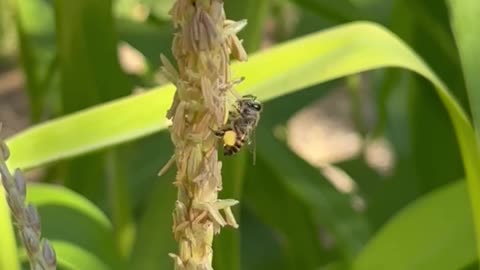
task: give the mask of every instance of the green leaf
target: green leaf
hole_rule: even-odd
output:
[[[155,270],[160,269],[171,269],[173,266],[173,261],[168,255],[168,253],[175,253],[177,249],[172,233],[172,221],[171,217],[172,209],[176,196],[176,190],[171,183],[174,176],[173,171],[172,172],[157,180],[153,187],[149,197],[143,214],[140,219],[138,227],[138,235],[129,264],[129,269]]]
[[[267,269],[284,270],[289,269],[289,264],[287,263],[290,258],[285,255],[282,247],[284,244],[283,239],[279,237],[279,231],[268,226],[264,223],[250,211],[243,202],[241,206],[242,218],[242,222],[239,229],[241,232],[241,264],[243,270],[269,270]]]
[[[248,23],[244,29],[239,33],[239,37],[244,40],[243,45],[247,52],[252,52],[259,49],[263,36],[265,22],[269,14],[269,11],[271,0],[246,0],[242,1],[231,1],[225,5],[226,11],[230,18],[238,21],[239,20],[246,19]]]
[[[285,265],[285,269],[313,269],[321,264],[322,260],[326,257],[317,238],[311,236],[318,234],[316,225],[310,209],[300,197],[296,194],[285,184],[286,180],[297,180],[295,179],[282,179],[281,172],[274,170],[264,157],[259,155],[255,167],[248,170],[248,172],[244,188],[243,201],[259,220],[273,228],[280,240],[282,251],[282,256],[288,264]],[[268,235],[258,237],[257,241],[262,242],[268,240]],[[261,257],[265,256],[266,251],[258,251]]]
[[[116,235],[117,244],[123,257],[128,258],[131,252],[135,236],[136,230],[132,214],[132,209],[129,189],[127,188],[126,164],[126,160],[127,155],[122,156],[116,149],[111,149],[106,152],[105,161],[106,161],[105,168],[109,181],[107,181],[107,189],[109,193],[107,196],[109,199],[111,216]]]
[[[480,51],[480,37],[477,26],[480,24],[480,2],[475,0],[448,0],[451,16],[451,22],[457,46],[459,50],[460,57],[466,83],[467,89],[470,99],[470,103],[474,121],[478,131],[478,126],[480,123],[480,79],[477,74],[480,63],[478,60],[478,56]]]
[[[115,269],[105,264],[100,258],[88,251],[70,243],[61,241],[51,241],[56,253],[57,261],[57,269],[74,270],[82,270],[86,269],[97,270],[108,270]],[[25,249],[22,248],[20,257],[23,262],[27,262],[28,261]]]
[[[19,134],[7,143],[12,151],[12,155],[8,162],[10,166],[27,169],[62,159],[75,156],[131,140],[151,134],[167,127],[168,122],[164,117],[173,97],[173,87],[169,85],[161,88],[156,91],[150,91],[144,94],[105,103],[86,110],[37,125],[31,128],[26,132]],[[97,125],[100,121],[103,125]]]
[[[443,270],[460,269],[476,261],[476,252],[474,232],[474,228],[471,217],[471,211],[467,197],[466,181],[458,181],[428,194],[411,204],[398,214],[385,226],[380,231],[366,246],[356,260],[353,269],[357,270],[384,269],[396,270],[413,269],[430,269]]]
[[[360,19],[362,16],[361,12],[355,8],[355,7],[350,1],[342,0],[333,1],[325,0],[292,0],[300,6],[313,12],[319,15],[321,15],[335,22],[344,22],[351,21],[356,19]]]
[[[85,269],[100,270],[104,270],[117,269],[107,265],[95,254],[87,251],[69,243],[57,241],[53,241],[52,244],[54,246],[57,256],[58,266],[73,270],[81,270]]]
[[[336,239],[336,248],[342,259],[346,261],[352,261],[354,257],[366,241],[369,235],[369,230],[366,218],[352,209],[350,196],[339,193],[321,174],[319,170],[314,168],[294,154],[286,145],[280,142],[273,136],[272,131],[262,126],[257,129],[258,145],[258,156],[263,159],[265,164],[274,174],[275,183],[271,183],[267,186],[263,188],[257,187],[262,191],[272,189],[272,186],[283,185],[290,195],[301,201],[306,207],[316,225],[321,227]],[[280,221],[284,216],[292,217],[282,212],[278,212],[281,216]],[[269,209],[283,208],[271,205]],[[270,190],[264,197],[272,196]],[[256,182],[262,182],[266,179],[257,179]],[[312,231],[310,235],[316,234]],[[257,203],[253,207],[257,207]]]
[[[403,159],[411,162],[410,171],[414,172],[410,179],[414,181],[419,192],[423,194],[447,183],[451,182],[464,176],[463,166],[454,130],[450,122],[447,111],[433,89],[432,85],[427,81],[419,76],[407,76],[408,83],[404,86],[408,96],[408,119],[409,126],[407,136],[410,143]],[[437,73],[450,88],[452,95],[456,96],[463,105],[466,95],[463,83],[458,57],[448,25],[448,19],[446,7],[442,1],[430,0],[422,1],[402,1],[396,5],[395,13],[397,30],[401,24],[403,31],[402,38],[413,47],[418,54],[435,69]],[[429,46],[432,42],[440,46]]]
[[[436,92],[447,110],[454,127],[461,151],[472,198],[472,203],[475,213],[480,213],[480,165],[480,161],[474,131],[465,114],[446,87],[423,61],[402,42],[387,30],[375,24],[363,22],[357,22],[334,28],[285,43],[253,56],[248,63],[235,65],[234,74],[244,76],[248,79],[238,87],[242,90],[254,94],[264,101],[319,83],[368,70],[389,67],[404,68],[415,72],[429,80],[435,87]],[[14,154],[9,163],[22,167],[29,167],[76,155],[143,136],[166,127],[167,122],[164,117],[173,93],[173,87],[167,86],[160,89],[87,110],[28,130],[9,140],[8,143]],[[476,215],[474,223],[480,225],[480,215]],[[98,127],[91,130],[91,126]],[[92,125],[96,123],[103,125]]]
[[[406,47],[386,30],[370,23],[354,23],[328,30],[289,42],[252,56],[248,62],[234,65],[235,73],[247,77],[246,81],[238,87],[242,90],[257,94],[264,101],[299,90],[305,87],[370,69],[395,66],[411,69],[427,76],[442,87],[440,92],[446,99],[450,98],[442,84],[421,61]],[[9,164],[24,168],[31,168],[61,159],[75,156],[142,137],[166,128],[169,121],[164,118],[173,96],[174,89],[171,84],[139,95],[123,98],[84,110],[28,129],[9,139],[8,143],[13,153]],[[459,119],[466,121],[464,114],[459,110]],[[372,34],[371,38],[367,39],[364,34]],[[95,129],[88,128],[100,122]],[[454,104],[455,111],[460,109]]]
[[[11,5],[10,1],[4,0],[0,0],[0,57],[9,56],[13,53],[16,46],[15,40],[14,21],[11,17],[12,11],[13,11]]]
[[[222,231],[214,241],[214,259],[213,257],[214,268],[219,269],[241,270],[240,259],[240,230],[236,230],[229,228]],[[226,159],[222,161],[222,176],[223,182],[221,194],[222,198],[234,198],[241,201],[242,200],[244,181],[246,173],[247,157],[245,152],[241,152],[235,159]],[[236,219],[237,223],[241,223],[241,212],[239,207],[233,207],[233,212]]]
[[[365,200],[367,207],[364,214],[368,217],[370,231],[375,232],[380,228],[397,212],[410,202],[420,196],[417,179],[413,175],[411,161],[399,156],[395,162],[395,168],[391,176],[383,177],[368,166],[363,158],[358,158],[339,163],[335,165],[347,172],[354,180],[360,191],[361,197]]]
[[[54,50],[54,18],[53,9],[47,1],[28,0],[24,1],[15,0],[11,2],[15,10],[15,19],[19,48],[19,56],[25,80],[26,85],[25,89],[29,97],[31,122],[36,123],[45,118],[47,111],[52,108],[46,108],[47,103],[46,96],[50,86],[51,81],[56,70],[56,58]],[[42,14],[42,16],[37,16],[37,14]]]
[[[112,12],[112,1],[83,0],[72,3],[61,1],[55,1],[57,44],[59,67],[61,79],[63,110],[65,114],[72,113],[90,106],[129,94],[131,90],[131,84],[121,70],[118,60],[117,51],[117,42]],[[108,207],[111,211],[112,220],[119,244],[123,255],[128,256],[134,232],[129,195],[126,188],[126,180],[119,171],[122,166],[116,166],[123,162],[122,156],[113,150],[81,157],[66,163],[65,182],[67,186],[79,192],[97,204],[101,204],[105,193],[108,193]],[[91,125],[86,131],[90,129],[97,125]]]
[[[87,250],[102,259],[104,263],[114,269],[119,269],[119,256],[114,242],[112,225],[102,212],[91,203],[83,197],[63,187],[43,184],[30,184],[28,187],[27,201],[34,204],[37,207],[42,218],[42,233],[48,240],[67,242],[82,249]]]
[[[73,2],[55,1],[57,42],[61,75],[62,99],[65,113],[69,113],[103,102],[126,95],[131,91],[131,86],[120,68],[117,55],[117,41],[113,25],[112,8],[112,1],[85,0]]]
[[[480,23],[480,2],[475,0],[449,0],[448,2],[451,14],[451,23],[459,53],[466,83],[467,92],[469,96],[470,106],[474,123],[476,128],[477,142],[480,137],[480,79],[477,74],[480,67],[479,57],[480,49],[480,38],[477,27]],[[468,187],[470,192],[470,196],[475,222],[477,245],[480,245],[480,182],[468,179]],[[469,165],[479,169],[478,161]],[[480,259],[480,246],[477,250],[477,255]],[[471,151],[478,151],[478,148]]]
[[[20,266],[17,257],[17,250],[15,237],[15,233],[13,229],[13,224],[11,218],[10,213],[5,197],[5,192],[2,185],[0,185],[0,244],[2,248],[2,252],[0,252],[0,270],[19,270]]]
[[[113,25],[112,6],[112,0],[103,1],[87,0],[73,3],[61,1],[55,1],[57,49],[60,75],[61,95],[64,114],[68,114],[102,102],[108,101],[129,94],[130,86],[120,68],[117,55],[117,42]],[[122,187],[120,179],[109,179],[105,177],[105,163],[108,158],[105,153],[101,152],[78,158],[65,164],[65,184],[98,204],[99,204],[105,192],[126,193],[116,189]],[[110,189],[104,189],[104,185],[98,184],[105,179],[118,182]],[[124,223],[114,219],[115,228],[122,230],[126,228],[118,228],[118,225]],[[108,197],[114,199],[120,198],[117,193]],[[116,202],[110,202],[115,207]],[[114,217],[123,216],[115,214]]]

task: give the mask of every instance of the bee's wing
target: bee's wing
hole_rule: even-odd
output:
[[[248,146],[249,152],[251,152],[253,156],[253,165],[257,164],[256,163],[256,133],[254,128],[249,135],[248,138]]]

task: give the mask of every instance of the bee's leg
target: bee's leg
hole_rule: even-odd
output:
[[[213,132],[215,136],[220,137],[220,138],[223,137],[226,131],[225,129],[215,130],[212,129],[212,133]]]
[[[233,129],[229,126],[226,126],[222,127],[222,128],[218,130],[213,130],[215,129],[210,128],[211,130],[214,134],[216,136],[220,138],[224,138],[223,137],[227,131],[231,130]]]
[[[224,151],[223,152],[224,156],[232,156],[234,153],[234,149],[230,146],[226,146],[228,147],[224,147]]]
[[[241,115],[241,111],[239,107],[238,106],[234,106],[234,110],[230,110],[229,113],[229,118],[231,118],[231,119],[239,117]]]
[[[209,128],[214,135],[218,137],[223,137],[223,135],[224,135],[226,131],[225,128],[219,129],[217,130],[210,127]]]

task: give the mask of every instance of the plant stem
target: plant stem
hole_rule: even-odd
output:
[[[169,254],[174,258],[176,270],[193,269],[212,270],[212,244],[214,235],[219,233],[221,228],[226,225],[238,227],[230,207],[239,202],[230,199],[224,200],[218,199],[218,193],[222,188],[221,169],[222,163],[218,160],[217,139],[211,130],[223,126],[226,112],[226,90],[232,86],[229,62],[231,56],[241,61],[245,61],[247,56],[236,34],[246,23],[226,20],[222,0],[177,0],[172,8],[171,13],[176,32],[172,48],[177,64],[178,70],[162,55],[163,73],[178,87],[173,102],[167,116],[173,123],[170,129],[172,140],[175,146],[175,161],[177,168],[175,184],[179,191],[173,214],[173,233],[179,246],[178,254]]]

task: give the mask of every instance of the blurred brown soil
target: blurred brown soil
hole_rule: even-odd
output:
[[[24,86],[23,75],[19,68],[11,66],[0,68],[0,122],[3,123],[3,128],[0,136],[4,138],[8,137],[24,129],[28,126],[28,121],[29,109],[27,97],[23,90]]]

